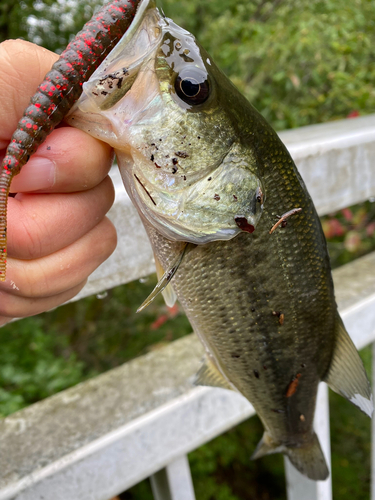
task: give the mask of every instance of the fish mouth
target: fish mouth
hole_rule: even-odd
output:
[[[249,165],[249,153],[232,137],[222,138],[210,120],[211,132],[193,133],[192,129],[211,117],[210,113],[197,114],[172,91],[174,75],[179,68],[197,71],[209,80],[212,63],[192,35],[161,15],[153,0],[143,0],[130,28],[106,59],[83,86],[83,94],[72,110],[68,118],[69,123],[110,144],[115,149],[121,173],[127,192],[143,218],[168,239],[199,244],[231,239],[242,231],[253,232],[260,218],[264,204],[258,204],[256,192],[263,189],[260,179]],[[200,157],[200,149],[211,150],[204,158]],[[190,119],[195,119],[193,127],[186,125]],[[186,45],[184,50],[177,47],[178,43]],[[216,140],[219,147],[212,146]]]
[[[155,52],[160,44],[164,19],[157,8],[154,0],[143,0],[139,5],[135,16],[129,28],[118,43],[99,67],[95,71],[87,82],[83,83],[82,94],[67,116],[66,121],[70,124],[108,143],[114,148],[118,147],[120,141],[124,143],[123,134],[119,134],[118,127],[115,131],[113,121],[109,119],[109,114],[130,92],[141,69],[145,72],[144,66],[153,59]],[[137,95],[132,99],[128,99],[128,120],[137,115],[144,107],[144,101],[137,105]],[[152,87],[152,96],[155,96],[155,83]]]

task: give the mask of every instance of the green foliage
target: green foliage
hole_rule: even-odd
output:
[[[0,9],[0,41],[10,38],[24,38],[28,40],[41,45],[53,51],[61,52],[70,40],[92,16],[95,10],[103,4],[101,0],[68,1],[64,2],[53,0],[21,0],[20,2],[6,1],[1,2]]]
[[[49,396],[85,379],[84,365],[69,348],[69,338],[61,335],[56,337],[56,332],[52,330],[46,331],[43,318],[30,318],[16,324],[5,327],[1,331],[0,370],[0,417],[18,410],[27,405]]]
[[[216,62],[254,105],[276,129],[286,129],[345,117],[354,110],[364,114],[371,112],[375,109],[375,92],[373,84],[375,73],[374,57],[375,29],[374,6],[371,0],[358,0],[351,2],[344,0],[316,1],[304,0],[267,2],[261,0],[250,2],[230,0],[224,3],[217,1],[176,2],[172,0],[164,0],[166,13],[193,32]]]
[[[23,21],[22,2],[15,2],[12,0],[2,0],[0,3],[0,42],[10,38],[24,37],[27,36],[27,26]]]
[[[295,0],[291,2],[284,0],[255,0],[251,2],[243,0],[229,0],[224,3],[219,0],[192,0],[181,2],[174,0],[163,0],[163,7],[167,15],[193,33],[213,57],[215,61],[263,115],[279,130],[342,118],[354,111],[364,114],[374,111],[375,105],[375,66],[374,61],[375,29],[374,6],[372,0],[333,0],[325,1]],[[54,0],[23,0],[18,4],[5,1],[0,8],[0,28],[9,25],[3,34],[11,37],[23,36],[52,50],[62,51],[74,32],[75,34],[91,16],[95,8],[103,3],[99,0],[78,0],[74,2],[58,2]]]

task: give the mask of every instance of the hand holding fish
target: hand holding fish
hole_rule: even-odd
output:
[[[113,201],[113,186],[107,174],[112,162],[112,151],[107,145],[75,129],[66,126],[56,129],[40,147],[19,175],[14,177],[10,191],[17,194],[9,199],[8,262],[8,273],[6,282],[0,284],[0,326],[14,317],[30,316],[55,307],[75,296],[85,283],[87,276],[111,254],[116,244],[116,233],[112,224],[105,216]],[[0,142],[3,155],[18,121],[36,88],[58,56],[36,45],[21,41],[8,41],[0,45],[0,91],[2,98],[0,105]]]

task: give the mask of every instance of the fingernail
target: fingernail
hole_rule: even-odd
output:
[[[55,184],[56,170],[56,166],[54,162],[46,158],[33,156],[29,161],[22,169],[20,173],[13,178],[10,191],[13,193],[18,192],[27,192],[45,190],[50,188]]]

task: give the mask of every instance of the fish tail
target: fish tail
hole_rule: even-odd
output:
[[[348,334],[342,321],[339,315],[337,316],[335,346],[330,366],[327,374],[323,379],[331,389],[344,397],[370,417],[372,416],[374,410],[372,392],[362,361],[351,339]]]
[[[282,453],[287,456],[296,469],[302,474],[313,480],[324,480],[329,476],[329,471],[317,436],[314,432],[311,440],[299,447],[289,447],[285,445],[276,443],[273,440],[267,432],[265,432],[254,453],[251,458],[256,459],[269,454]]]
[[[289,459],[296,469],[304,475],[313,480],[324,480],[328,477],[329,473],[325,458],[320,445],[317,435],[313,433],[312,440],[307,444],[301,447],[286,447],[284,453]]]

